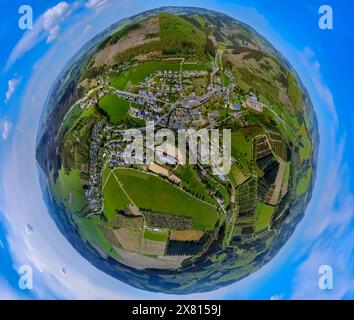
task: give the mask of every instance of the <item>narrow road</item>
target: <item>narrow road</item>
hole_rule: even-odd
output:
[[[147,100],[151,100],[153,101],[162,103],[167,104],[167,102],[161,99],[156,98],[145,95],[141,95],[125,91],[122,91],[115,88],[109,86],[108,88],[116,93],[125,95],[133,97],[147,99]]]

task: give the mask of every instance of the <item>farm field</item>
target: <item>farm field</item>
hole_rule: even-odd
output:
[[[290,162],[287,162],[286,165],[283,179],[283,183],[288,183],[290,176],[290,170],[291,166]]]
[[[302,95],[302,93],[299,87],[295,77],[292,73],[289,72],[288,79],[288,86],[287,93],[294,107],[298,108],[299,107],[300,107],[299,103],[300,103]]]
[[[311,142],[308,138],[308,137],[305,126],[303,123],[300,128],[301,136],[301,143],[299,152],[301,161],[303,161],[309,158],[311,154],[312,146],[311,147]]]
[[[232,139],[231,144],[232,142],[232,157],[237,157],[240,153],[246,160],[247,161],[251,161],[252,159],[252,142],[251,140],[247,140],[242,130],[239,130],[235,132],[232,132]]]
[[[194,230],[182,230],[184,231],[178,230],[172,230],[170,235],[170,239],[174,240],[185,241],[187,240],[192,241],[198,241],[203,236],[203,232]]]
[[[120,98],[115,95],[107,95],[102,98],[99,102],[99,108],[103,110],[108,116],[110,121],[112,124],[116,124],[126,119],[127,117],[130,104],[129,102]]]
[[[182,70],[185,71],[197,71],[210,70],[210,64],[209,62],[203,63],[187,62],[185,61],[182,66]]]
[[[142,239],[143,233],[141,229],[120,228],[113,231],[114,236],[116,240],[123,249],[133,252],[140,252],[140,247]]]
[[[105,236],[100,227],[97,223],[90,219],[85,218],[81,218],[73,214],[73,218],[75,222],[79,227],[80,232],[85,240],[92,244],[92,245],[96,246],[108,255],[117,260],[120,258],[114,249],[111,244]]]
[[[247,177],[240,168],[236,165],[232,165],[231,169],[231,173],[234,178],[237,185],[241,185],[242,183],[246,181]]]
[[[157,241],[166,242],[168,238],[168,232],[164,230],[157,230],[149,229],[145,229],[144,234],[144,238],[150,240]]]
[[[76,213],[80,213],[84,209],[86,205],[86,199],[84,194],[82,188],[80,181],[80,170],[76,169],[71,170],[69,174],[66,174],[64,168],[59,169],[59,175],[54,186],[54,192],[60,199],[62,203],[70,208]]]
[[[305,175],[301,178],[296,186],[296,190],[295,191],[297,196],[300,196],[304,194],[308,189],[311,181],[312,175],[312,168],[308,169]]]
[[[170,70],[173,71],[180,71],[180,60],[163,61],[154,61],[150,61],[142,63],[136,66],[132,66],[132,67],[114,76],[113,77],[111,83],[112,86],[119,90],[125,90],[129,84],[136,84],[142,81],[147,77],[152,74],[158,71]]]
[[[109,221],[113,220],[116,216],[116,212],[120,210],[124,210],[131,202],[130,201],[119,185],[116,179],[114,174],[110,174],[106,183],[103,188],[104,208],[103,212],[106,217]]]
[[[272,206],[261,203],[258,203],[256,207],[255,215],[255,219],[254,223],[255,227],[255,231],[259,231],[264,229],[267,228],[270,222],[273,213],[275,208]]]
[[[193,226],[198,230],[212,230],[218,219],[218,215],[215,207],[211,205],[201,201],[162,179],[154,175],[131,169],[118,168],[113,171],[122,184],[123,188],[132,200],[139,208],[151,210],[156,212],[167,213],[190,217],[193,219]]]

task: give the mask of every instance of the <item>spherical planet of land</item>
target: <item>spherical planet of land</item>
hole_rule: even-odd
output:
[[[151,10],[116,23],[87,43],[74,57],[60,75],[49,96],[42,118],[37,149],[37,159],[41,169],[40,181],[50,213],[61,231],[75,248],[91,263],[111,276],[135,287],[150,291],[183,294],[214,290],[239,280],[256,271],[273,258],[291,235],[302,218],[311,196],[316,167],[318,136],[316,117],[308,94],[295,71],[283,55],[251,27],[224,14],[197,8],[174,7]],[[182,132],[204,132],[201,140],[211,147],[211,131],[228,132],[230,139],[230,166],[228,171],[217,171],[214,163],[204,161],[197,150],[197,162],[179,162],[179,156],[183,151],[177,140],[161,139],[160,133],[167,131],[176,137]],[[124,153],[128,145],[125,132],[141,133],[142,149],[153,153],[154,161],[148,161],[146,154],[133,153],[135,161],[127,162]],[[154,142],[146,137],[147,123],[153,126]],[[190,142],[186,146],[186,159],[191,159]],[[217,141],[222,145],[224,132]]]

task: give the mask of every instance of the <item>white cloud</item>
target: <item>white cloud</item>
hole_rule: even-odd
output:
[[[18,300],[22,298],[12,289],[12,288],[6,281],[0,278],[0,299],[3,300]]]
[[[86,8],[93,9],[97,9],[105,5],[109,1],[105,0],[89,0],[86,4]]]
[[[85,34],[92,30],[92,26],[90,25],[89,25],[83,30],[83,34]]]
[[[103,14],[103,11],[107,9],[110,6],[116,4],[114,1],[110,0],[88,0],[85,5],[86,8],[92,11],[94,11],[93,15]],[[119,5],[124,5],[127,0],[121,0],[120,0]]]
[[[28,30],[19,41],[14,48],[11,53],[6,65],[5,69],[9,68],[22,56],[40,42],[45,39],[49,43],[55,40],[58,36],[60,29],[60,24],[79,6],[78,2],[74,2],[73,4],[69,4],[65,1],[61,1],[56,5],[49,9],[41,15],[35,23],[32,30]]]
[[[4,121],[1,127],[1,135],[3,140],[6,141],[8,138],[10,131],[12,127],[12,124],[8,121]]]
[[[314,51],[307,47],[298,53],[298,57],[306,72],[306,76],[313,94],[316,98],[317,112],[320,126],[321,146],[320,151],[317,182],[313,195],[312,203],[307,210],[306,221],[301,232],[301,237],[297,244],[297,251],[292,258],[294,262],[299,264],[294,276],[291,299],[342,299],[348,296],[354,296],[353,287],[354,271],[351,267],[354,262],[352,247],[354,216],[352,208],[354,207],[354,195],[349,186],[352,175],[345,161],[344,153],[346,146],[345,133],[340,134],[338,125],[339,121],[334,100],[333,94],[325,82],[321,70],[321,65]],[[320,290],[318,282],[320,277],[319,270],[320,265],[329,265],[333,268],[334,278],[334,290]],[[321,122],[321,118],[325,123],[325,127]],[[326,113],[329,117],[322,115]]]
[[[56,39],[60,30],[59,24],[69,15],[71,11],[71,6],[66,2],[64,1],[59,3],[55,6],[49,9],[44,13],[43,17],[43,27],[48,33],[47,42],[49,43]]]
[[[316,203],[316,208],[312,210],[311,215],[308,220],[307,228],[302,232],[302,239],[303,243],[298,246],[302,248],[296,255],[295,260],[300,262],[299,266],[296,271],[293,281],[293,292],[291,298],[296,299],[304,299],[308,298],[317,299],[341,299],[348,295],[353,295],[353,289],[354,271],[351,267],[354,262],[352,239],[354,239],[354,230],[353,232],[354,218],[353,210],[354,204],[354,196],[349,187],[351,176],[347,166],[344,161],[345,139],[343,138],[339,144],[335,144],[335,136],[332,134],[331,139],[332,148],[326,148],[327,159],[331,159],[328,168],[326,168],[327,175],[325,179],[321,184],[320,192],[317,196],[319,200]],[[333,270],[333,290],[322,290],[319,288],[318,281],[320,277],[318,270],[321,265],[330,265]]]
[[[352,244],[348,245],[354,237],[354,232],[349,230],[339,238],[335,237],[335,239],[331,238],[326,241],[321,237],[321,240],[310,251],[308,256],[304,262],[299,266],[293,282],[294,286],[294,292],[291,299],[342,299],[347,295],[353,294],[353,283],[354,279],[351,270],[351,266],[353,265],[352,248]],[[319,269],[320,265],[328,265],[332,267],[333,271],[333,289],[329,290],[321,290],[318,283],[320,278]]]
[[[311,48],[307,47],[300,54],[300,59],[304,66],[308,71],[308,75],[312,82],[320,98],[323,102],[332,116],[334,124],[338,126],[338,118],[334,101],[333,95],[331,91],[328,87],[323,81],[323,78],[321,74],[321,66],[319,62],[316,58],[314,51]]]
[[[8,81],[8,89],[5,95],[5,102],[8,102],[11,98],[15,91],[21,80],[20,78],[13,78]]]

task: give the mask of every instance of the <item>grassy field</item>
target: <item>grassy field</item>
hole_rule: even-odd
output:
[[[158,241],[162,242],[166,242],[168,238],[168,232],[166,231],[158,231],[149,229],[145,229],[144,234],[144,238],[150,240]]]
[[[304,123],[303,123],[300,128],[301,138],[301,143],[299,151],[301,161],[307,160],[310,157],[312,149],[311,141],[308,138],[308,136]]]
[[[267,205],[262,203],[258,203],[256,207],[255,218],[254,224],[255,228],[255,231],[259,231],[268,227],[269,224],[273,213],[275,209],[273,206]]]
[[[97,223],[90,219],[77,217],[78,216],[72,215],[75,222],[79,227],[81,236],[90,243],[94,246],[96,246],[108,255],[115,259],[119,260],[119,256],[113,248],[112,246],[105,236]]]
[[[223,73],[222,74],[222,82],[223,86],[228,86],[229,82],[229,78]]]
[[[193,220],[193,227],[199,230],[212,230],[218,219],[218,215],[215,207],[197,199],[159,177],[139,171],[131,169],[117,168],[114,173],[122,184],[124,189],[132,200],[138,207],[162,213],[168,213],[176,215],[191,217]]]
[[[223,109],[225,108],[221,109],[219,112],[219,116],[215,119],[218,121],[220,121],[224,119],[229,116],[229,114],[228,109]]]
[[[99,102],[99,108],[105,112],[108,116],[109,120],[112,124],[116,124],[126,119],[128,115],[128,111],[130,106],[130,102],[122,99],[115,95],[107,95],[102,98]]]
[[[306,138],[303,138],[302,141],[302,145],[299,150],[300,156],[301,161],[307,160],[310,156],[311,155],[311,151],[312,149],[310,140]]]
[[[175,171],[174,173],[182,179],[182,183],[184,188],[190,192],[196,195],[197,197],[215,205],[216,203],[214,199],[209,194],[207,189],[203,183],[202,183],[197,174],[190,165],[184,165],[186,166],[179,165]]]
[[[232,165],[231,169],[231,173],[237,185],[241,185],[247,178],[247,177],[240,168],[236,165]]]
[[[211,69],[210,64],[210,62],[202,63],[187,63],[185,62],[182,67],[182,70],[185,71],[203,71],[203,70],[207,71]]]
[[[250,163],[253,161],[252,142],[252,137],[250,136],[251,137],[246,136],[246,131],[241,129],[234,132],[232,132],[231,139],[231,154],[238,162],[242,168],[240,169],[243,169],[248,168]]]
[[[114,76],[111,81],[111,85],[119,90],[123,90],[126,89],[128,84],[136,84],[144,80],[145,78],[158,71],[170,70],[173,71],[180,71],[180,61],[175,60],[173,61],[159,61],[150,61],[138,64],[137,66],[134,66]]]
[[[301,106],[299,105],[301,100],[302,94],[301,90],[293,74],[289,73],[288,78],[288,86],[287,93],[294,107],[297,108]]]
[[[69,172],[69,174],[66,174],[64,168],[59,169],[59,175],[53,187],[53,191],[57,198],[71,211],[75,213],[80,213],[86,206],[86,199],[81,185],[80,178],[80,172],[78,169],[74,169]]]
[[[106,217],[109,221],[113,220],[116,216],[116,211],[126,209],[127,205],[131,203],[117,182],[115,175],[111,174],[108,179],[103,189],[104,206],[104,210],[103,212]]]
[[[66,116],[64,119],[62,127],[62,131],[65,132],[69,129],[72,125],[80,116],[83,111],[79,105],[76,105]]]
[[[238,69],[234,68],[233,69],[233,70],[235,77],[237,81],[238,86],[243,90],[247,91],[252,88],[244,81],[243,81],[241,72]]]
[[[308,189],[311,181],[312,175],[312,168],[308,169],[304,177],[302,177],[299,181],[296,186],[296,191],[295,189],[296,196],[300,196],[304,194]]]
[[[285,163],[287,164],[286,165],[284,174],[283,179],[283,183],[288,183],[290,176],[291,162],[289,161]]]

